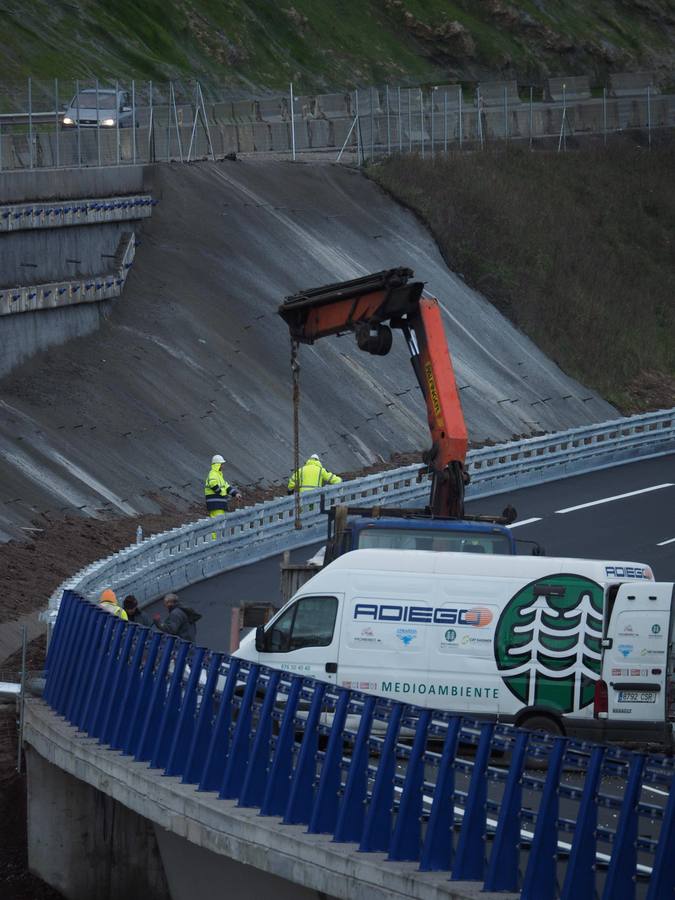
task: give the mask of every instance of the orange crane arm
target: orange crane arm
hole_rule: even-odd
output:
[[[392,329],[401,329],[407,342],[413,367],[425,400],[432,443],[424,458],[432,473],[430,512],[434,515],[462,517],[464,512],[464,486],[468,479],[464,466],[468,444],[468,437],[438,302],[434,297],[422,297],[423,283],[408,281],[414,274],[409,268],[396,268],[360,278],[301,292],[285,299],[278,312],[287,323],[293,340],[310,344],[320,338],[349,331],[355,332],[359,348],[374,355],[386,355],[392,346]]]

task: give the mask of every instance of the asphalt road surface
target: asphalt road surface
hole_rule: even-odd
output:
[[[645,563],[651,566],[658,581],[675,581],[675,454],[540,485],[467,503],[469,513],[500,512],[508,502],[518,509],[518,519],[513,526],[519,539],[540,542],[548,556],[580,557]],[[181,600],[203,614],[198,626],[198,643],[214,649],[226,650],[229,646],[231,608],[250,602],[280,604],[280,556],[190,586],[181,592]],[[320,543],[291,553],[292,561],[304,561],[314,554]],[[529,546],[524,544],[523,553],[529,553]]]

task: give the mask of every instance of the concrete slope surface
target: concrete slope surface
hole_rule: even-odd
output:
[[[239,485],[284,481],[293,463],[289,332],[275,310],[284,297],[296,291],[396,266],[409,266],[440,301],[472,441],[507,440],[514,436],[610,419],[617,411],[567,376],[483,299],[447,270],[432,238],[418,220],[356,171],[333,165],[246,161],[156,167],[153,194],[161,202],[139,235],[140,245],[123,298],[111,303],[99,331],[38,355],[0,382],[0,538],[44,515],[50,518],[78,508],[85,515],[156,510],[152,496],[172,503],[199,500],[210,456],[217,451],[227,457],[226,476]],[[301,455],[320,453],[326,466],[337,473],[388,458],[392,452],[416,450],[428,444],[425,411],[400,334],[389,356],[374,358],[357,350],[352,334],[301,347]]]

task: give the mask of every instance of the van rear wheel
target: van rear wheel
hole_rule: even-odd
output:
[[[535,714],[525,718],[518,723],[519,727],[532,731],[544,732],[554,737],[560,737],[564,736],[564,731],[561,723],[554,718],[544,715],[537,715]],[[528,756],[526,763],[526,768],[531,770],[540,771],[546,771],[548,767],[548,762],[547,758]]]

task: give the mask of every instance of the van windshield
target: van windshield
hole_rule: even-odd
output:
[[[358,549],[376,548],[410,550],[426,550],[444,552],[466,552],[511,555],[511,547],[507,536],[502,534],[485,534],[460,531],[429,529],[408,529],[367,527],[359,532]]]
[[[74,97],[70,104],[71,108],[96,109],[116,109],[116,97],[115,93],[105,93],[99,90],[98,97],[98,105],[96,91],[82,91]]]

